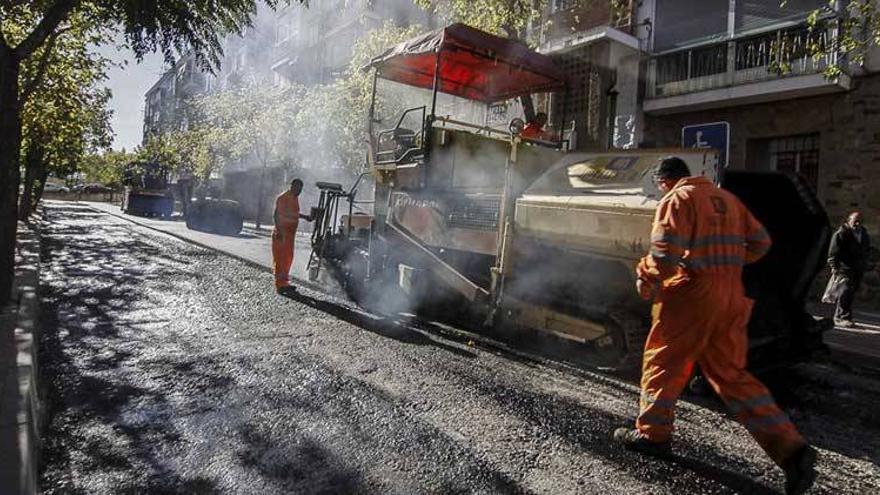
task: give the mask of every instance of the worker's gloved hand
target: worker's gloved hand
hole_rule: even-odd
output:
[[[641,298],[645,300],[649,300],[653,297],[654,291],[654,285],[649,281],[639,278],[636,282],[636,288],[637,292]]]

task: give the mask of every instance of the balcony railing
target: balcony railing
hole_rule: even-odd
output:
[[[830,66],[837,64],[837,54],[831,49],[834,32],[831,28],[816,28],[811,30],[805,24],[760,34],[663,54],[655,57],[650,61],[648,90],[650,98],[660,98],[774,79],[786,75],[799,75],[820,73]],[[825,55],[815,58],[809,54],[812,47],[817,47]]]

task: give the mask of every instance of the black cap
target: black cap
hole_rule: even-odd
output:
[[[686,163],[681,158],[675,157],[666,157],[661,160],[653,175],[655,180],[664,179],[680,179],[685,177],[689,177],[691,173]]]

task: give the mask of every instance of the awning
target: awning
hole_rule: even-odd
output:
[[[428,33],[394,46],[382,54],[372,59],[370,65],[378,70],[381,78],[425,89],[432,89],[438,50],[440,53],[440,91],[467,99],[489,103],[527,94],[565,89],[566,81],[564,74],[549,57],[530,50],[521,43],[493,35],[462,24],[454,24],[444,28]]]

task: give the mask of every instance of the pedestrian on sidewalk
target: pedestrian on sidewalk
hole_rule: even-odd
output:
[[[854,211],[848,216],[846,220],[832,236],[828,256],[828,262],[833,275],[843,275],[843,288],[837,300],[837,304],[834,316],[835,325],[843,327],[854,327],[852,305],[864,275],[867,270],[870,250],[870,238],[862,223],[862,216],[860,212]]]
[[[674,156],[661,161],[653,178],[664,195],[658,206],[653,224],[651,251],[638,263],[636,289],[643,299],[654,298],[651,329],[645,346],[641,384],[640,412],[634,428],[624,427],[614,431],[613,439],[630,449],[656,455],[665,455],[670,452],[675,404],[691,376],[695,364],[699,365],[708,382],[772,460],[784,470],[786,494],[802,494],[814,483],[816,452],[803,439],[785,413],[779,409],[767,388],[745,369],[748,346],[747,326],[754,302],[746,297],[742,279],[743,265],[759,260],[770,249],[771,240],[765,229],[733,194],[717,187],[706,177],[692,177],[684,161]]]
[[[303,181],[295,177],[290,183],[290,188],[278,196],[275,201],[274,218],[274,226],[272,236],[272,252],[276,291],[280,294],[285,294],[294,290],[290,283],[290,269],[294,259],[295,243],[295,237],[300,218],[312,222],[311,216],[300,214],[299,197],[303,188]]]

